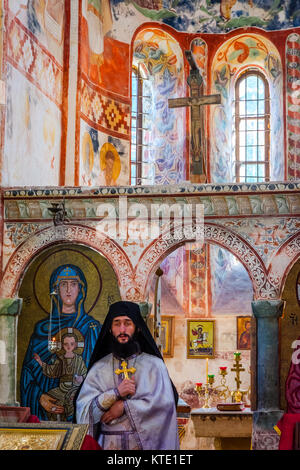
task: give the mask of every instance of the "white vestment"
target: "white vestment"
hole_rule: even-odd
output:
[[[108,424],[100,423],[101,417],[118,398],[117,388],[123,379],[123,374],[117,375],[114,370],[121,369],[121,360],[110,354],[101,359],[92,366],[84,382],[76,403],[76,423],[89,424],[89,435],[96,437],[98,425],[100,427],[100,435],[98,442],[104,450],[174,450],[179,449],[179,442],[175,402],[171,382],[164,361],[157,357],[143,352],[126,359],[128,369],[133,367],[137,370],[134,374],[136,390],[134,395],[124,400],[124,414]]]

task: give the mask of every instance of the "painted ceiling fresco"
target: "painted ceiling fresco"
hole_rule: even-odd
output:
[[[145,17],[145,21],[155,21],[162,22],[171,26],[178,30],[193,33],[201,32],[206,33],[219,33],[229,31],[236,28],[243,27],[254,26],[262,28],[266,30],[276,30],[300,26],[300,0],[219,0],[125,0],[111,0],[111,4],[113,8],[114,21],[124,21],[124,16],[131,21],[134,14],[139,18]]]

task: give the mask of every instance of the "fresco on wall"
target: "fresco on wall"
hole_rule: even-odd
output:
[[[168,98],[184,96],[186,86],[184,81],[182,52],[176,40],[163,31],[155,28],[142,30],[136,37],[133,46],[133,60],[134,64],[143,63],[148,72],[152,87],[153,104],[148,119],[151,123],[149,134],[145,139],[152,144],[149,154],[153,160],[149,163],[155,166],[155,174],[153,184],[173,184],[183,180],[186,172],[184,157],[184,112],[181,108],[176,110],[168,108]]]
[[[187,267],[187,257],[185,247],[179,247],[165,258],[160,265],[163,272],[161,279],[161,314],[176,315],[184,317],[188,311],[189,305],[189,298],[187,284],[188,286]],[[157,276],[153,275],[149,291],[149,302],[153,305],[155,305],[155,288]]]
[[[14,0],[8,0],[8,16],[14,21],[23,26],[34,36],[61,65],[63,62],[63,40],[64,26],[65,4],[64,0],[52,0],[42,1],[30,0],[27,2],[17,2]]]
[[[199,38],[196,38],[192,40],[190,47],[191,52],[197,67],[198,67],[200,73],[205,87],[207,86],[207,47],[206,43],[203,39]]]
[[[111,31],[113,19],[109,0],[83,0],[82,5],[82,11],[80,31],[80,50],[81,72],[94,84],[124,96],[128,96],[129,90],[128,68],[129,58],[129,50],[128,45],[120,42],[111,37]]]
[[[189,296],[190,300],[189,309],[189,314],[196,316],[207,316],[207,281],[208,283],[207,274],[207,246],[205,243],[204,245],[196,246],[188,250],[189,256]]]
[[[237,314],[241,315],[248,314],[252,314],[251,305],[253,298],[253,292],[251,280],[245,268],[235,256],[228,251],[221,248],[216,245],[209,245],[210,252],[211,294],[211,311],[212,315],[223,314]]]
[[[212,93],[220,93],[222,97],[222,104],[215,107],[211,119],[212,132],[211,147],[212,156],[211,167],[211,179],[215,182],[235,181],[234,152],[234,144],[232,136],[234,120],[233,119],[234,111],[233,107],[235,90],[234,85],[240,73],[245,69],[250,67],[263,70],[268,80],[270,92],[271,114],[271,121],[270,125],[271,131],[271,152],[270,179],[276,181],[284,179],[283,118],[282,87],[282,70],[280,57],[278,51],[270,41],[256,34],[243,34],[230,39],[223,44],[216,53],[212,65],[212,76],[213,84]],[[280,147],[279,142],[283,142]]]
[[[290,217],[277,218],[269,217],[267,218],[263,218],[251,219],[245,218],[238,221],[227,219],[223,226],[230,228],[234,228],[249,244],[253,246],[255,250],[267,266],[269,265],[275,252],[294,234],[300,229],[300,221],[296,218]],[[262,203],[266,213],[271,209],[273,202],[273,198],[264,197]],[[255,206],[257,204],[257,200],[253,199],[252,202]]]
[[[59,180],[59,167],[61,127],[62,82],[63,70],[62,64],[63,52],[63,36],[64,2],[58,1],[28,2],[27,6],[16,2],[8,2],[7,14],[5,18],[6,24],[7,38],[5,51],[6,59],[6,96],[7,96],[4,157],[3,168],[3,184],[10,185],[57,185]]]
[[[287,144],[288,156],[287,154],[288,179],[294,179],[296,180],[300,178],[300,115],[299,111],[300,95],[300,38],[299,34],[295,33],[289,35],[286,42],[286,66],[287,70],[286,87],[286,91],[287,95],[286,99],[287,109]]]
[[[128,142],[107,135],[83,123],[81,138],[80,178],[80,185],[85,186],[103,186],[126,185],[129,183],[129,173],[128,160],[129,146]]]
[[[7,69],[7,98],[6,121],[6,135],[4,147],[3,183],[7,185],[57,185],[59,180],[59,162],[61,130],[60,126],[61,112],[59,108],[33,84],[28,81],[18,70],[8,64]]]
[[[110,0],[83,0],[80,30],[80,75],[79,82],[81,129],[79,147],[79,184],[84,186],[101,185],[106,185],[105,175],[106,169],[105,156],[101,158],[101,150],[105,144],[114,146],[113,154],[115,159],[114,176],[108,185],[115,185],[129,184],[129,149],[130,127],[129,70],[129,45],[111,38],[111,30],[113,22]]]
[[[180,247],[172,253],[162,262],[160,266],[164,273],[163,278],[166,283],[167,284],[171,294],[176,300],[182,309],[185,309],[187,299],[184,293],[185,289],[186,276],[185,269],[185,264],[186,260],[185,251],[184,247]],[[167,304],[164,313],[177,313],[169,310]],[[162,305],[165,305],[164,301],[162,300]],[[163,300],[164,296],[163,294],[162,298]]]
[[[162,22],[178,30],[193,33],[201,32],[206,33],[220,33],[230,31],[237,28],[254,26],[268,30],[276,30],[287,28],[295,27],[300,25],[299,3],[292,0],[285,1],[283,0],[202,0],[197,1],[191,0],[182,1],[176,0],[129,0],[125,2],[122,0],[111,0],[114,17],[115,22],[124,24],[124,17],[132,23],[132,17],[136,16],[137,20]]]
[[[85,377],[91,354],[110,304],[120,299],[116,276],[107,261],[100,255],[84,247],[63,246],[45,251],[30,267],[22,283],[19,294],[25,302],[19,319],[18,338],[18,368],[20,400],[22,406],[31,407],[31,413],[43,420],[60,421],[73,421],[73,399],[75,394]]]

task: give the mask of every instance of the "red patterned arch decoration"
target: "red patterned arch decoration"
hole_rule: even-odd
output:
[[[294,263],[300,259],[300,233],[298,232],[288,239],[279,249],[275,255],[274,255],[270,264],[268,277],[270,281],[276,290],[277,294],[277,298],[281,298],[282,293],[287,276]]]
[[[249,244],[249,243],[240,236],[227,228],[210,223],[204,225],[204,241],[208,243],[216,244],[229,251],[239,259],[247,271],[252,282],[255,300],[262,299],[273,299],[278,298],[278,293],[276,288],[269,279],[266,268],[261,258]],[[149,280],[159,265],[166,256],[184,243],[193,240],[192,238],[179,241],[169,233],[163,234],[148,247],[144,252],[136,269],[135,282],[140,292],[144,292],[145,298],[150,284]]]
[[[55,227],[49,227],[38,232],[32,236],[18,247],[7,264],[3,277],[1,285],[0,294],[1,298],[12,298],[16,296],[18,291],[20,281],[24,272],[30,261],[44,249],[56,243],[68,242],[86,245],[96,250],[104,256],[110,263],[116,274],[119,284],[121,296],[126,299],[127,293],[132,290],[133,284],[133,268],[127,256],[121,248],[112,240],[98,232],[94,229],[89,227],[77,225],[63,225]]]

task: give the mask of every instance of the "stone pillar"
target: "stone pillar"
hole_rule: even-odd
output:
[[[0,403],[5,405],[14,406],[18,406],[16,399],[16,384],[17,334],[17,320],[22,308],[22,299],[16,298],[2,298],[0,301]]]
[[[257,409],[253,414],[253,422],[252,449],[273,450],[278,448],[279,437],[274,429],[274,427],[284,412],[279,409],[280,403],[279,362],[279,329],[278,320],[282,316],[284,303],[282,300],[260,300],[252,302],[252,310],[257,323],[256,329],[257,333],[257,366],[256,373]]]

